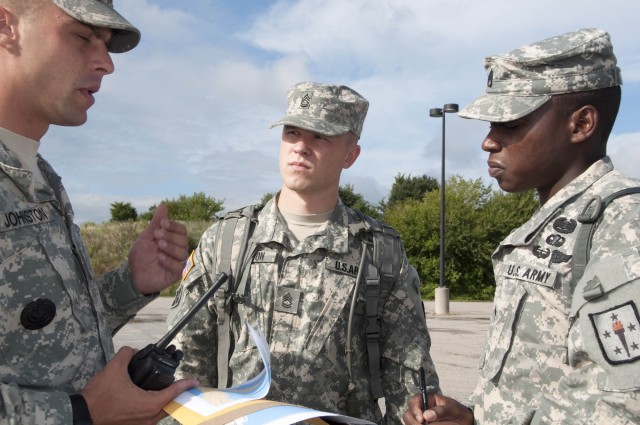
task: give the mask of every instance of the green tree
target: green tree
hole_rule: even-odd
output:
[[[260,205],[266,205],[267,202],[275,196],[275,193],[271,192],[263,195],[260,202]]]
[[[532,193],[518,194],[505,194],[492,191],[490,187],[482,184],[481,180],[465,180],[455,175],[446,183],[445,228],[445,282],[453,299],[473,299],[482,300],[491,299],[495,288],[491,259],[491,254],[500,241],[514,228],[525,222],[538,205]],[[421,200],[409,199],[385,211],[385,220],[399,231],[410,261],[419,273],[422,284],[422,293],[425,298],[433,298],[434,289],[439,285],[440,263],[440,232],[440,190],[427,192]]]
[[[349,184],[339,187],[339,197],[346,206],[359,210],[365,214],[377,219],[381,219],[382,217],[381,211],[364,199],[362,195],[355,192],[353,186]]]
[[[438,189],[439,187],[438,181],[434,178],[424,175],[416,177],[406,176],[403,174],[398,174],[396,176],[390,192],[389,198],[386,203],[382,202],[383,209],[390,208],[408,199],[420,200],[427,193]]]
[[[525,192],[508,194],[504,192],[495,192],[485,207],[486,217],[490,223],[487,227],[487,235],[493,240],[501,241],[511,230],[518,227],[532,216],[539,206],[539,200],[535,190]]]
[[[137,218],[137,212],[130,202],[115,202],[110,205],[111,222],[116,222],[135,221]]]
[[[349,207],[358,209],[366,214],[379,219],[381,215],[379,210],[378,210],[368,202],[364,198],[361,194],[355,193],[352,185],[348,184],[343,186],[339,187],[339,195],[344,204]],[[261,201],[260,201],[262,205],[266,204],[276,193],[267,193],[262,196]]]
[[[160,202],[167,207],[169,216],[171,219],[183,221],[212,221],[217,217],[217,213],[222,210],[224,202],[208,196],[203,192],[197,192],[190,196],[180,195],[178,199],[167,199]],[[150,220],[158,207],[154,205],[149,208],[148,212],[140,215],[141,220]]]

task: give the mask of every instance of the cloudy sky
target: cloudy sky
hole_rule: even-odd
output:
[[[130,202],[140,213],[162,200],[202,192],[223,202],[226,210],[257,202],[266,192],[275,192],[280,186],[277,164],[280,128],[269,129],[269,125],[284,115],[287,87],[304,80],[348,84],[371,101],[361,141],[362,153],[355,166],[343,173],[342,184],[350,183],[373,204],[387,196],[396,174],[440,176],[442,119],[430,118],[428,109],[450,103],[465,105],[484,90],[486,79],[481,60],[487,55],[503,53],[524,44],[584,27],[600,27],[610,32],[623,78],[623,103],[608,150],[617,168],[640,178],[640,121],[637,114],[640,101],[640,30],[637,0],[568,0],[564,1],[464,0],[115,0],[116,8],[142,31],[141,45],[129,53],[113,55],[117,72],[105,78],[87,124],[79,128],[53,127],[43,139],[41,151],[61,175],[72,200],[78,222],[109,220],[111,202]],[[479,146],[489,124],[466,120],[449,113],[446,118],[446,176],[457,174],[470,179],[482,178],[490,184],[486,169],[486,155]]]

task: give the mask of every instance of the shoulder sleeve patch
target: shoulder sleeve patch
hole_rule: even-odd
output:
[[[185,264],[182,274],[182,281],[184,281],[194,266],[194,251],[192,251]]]
[[[628,363],[640,359],[640,320],[637,307],[633,300],[623,304],[598,313],[588,314],[595,332],[600,348],[605,359],[611,364]]]

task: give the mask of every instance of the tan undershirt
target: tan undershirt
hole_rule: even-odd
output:
[[[7,147],[19,160],[22,164],[23,168],[33,173],[35,182],[45,185],[45,179],[40,169],[37,164],[38,159],[37,154],[40,144],[40,142],[23,136],[0,127],[0,139]]]
[[[294,235],[298,241],[302,241],[310,235],[317,232],[325,227],[334,210],[316,214],[300,214],[294,213],[280,209],[280,211],[286,222],[289,229]]]

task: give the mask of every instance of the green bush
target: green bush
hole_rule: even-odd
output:
[[[102,224],[87,223],[81,227],[81,234],[88,250],[92,265],[97,276],[117,267],[126,260],[132,244],[149,223],[137,221],[138,222],[123,222],[115,223],[109,222]],[[213,223],[210,221],[184,222],[187,229],[190,253],[195,248],[202,234]],[[178,282],[161,292],[162,296],[173,296],[179,284]]]
[[[355,192],[351,184],[347,184],[339,188],[339,195],[344,205],[358,210],[365,214],[377,219],[382,219],[382,213],[377,208],[366,201],[362,195]]]
[[[449,289],[451,299],[483,300],[492,299],[495,285],[491,259],[491,255],[501,240],[512,230],[528,219],[538,205],[532,193],[510,195],[494,192],[479,179],[470,181],[454,176],[445,185],[445,284]],[[435,290],[440,281],[440,190],[427,192],[421,200],[409,199],[385,211],[385,220],[400,232],[410,263],[418,270],[422,285],[421,292],[424,298],[433,299]]]
[[[409,199],[418,200],[422,199],[427,192],[438,190],[439,186],[438,182],[435,178],[429,177],[425,175],[414,177],[410,175],[398,174],[395,178],[390,193],[389,198],[387,202],[382,202],[383,208],[391,208]]]
[[[135,208],[128,202],[127,203],[121,202],[115,202],[110,205],[111,222],[135,221],[137,218],[137,212]]]
[[[465,180],[455,175],[446,183],[445,240],[445,284],[449,288],[451,299],[462,300],[492,300],[495,285],[491,260],[491,254],[502,239],[512,230],[528,219],[539,205],[533,191],[514,195],[494,191],[479,180]],[[434,181],[425,176],[414,178],[399,175],[396,179],[395,201],[387,203],[384,213],[385,221],[397,229],[401,236],[410,262],[418,270],[422,285],[421,292],[424,298],[433,300],[435,288],[439,285],[440,188],[432,189]],[[141,214],[137,221],[108,222],[103,224],[87,223],[80,228],[97,276],[116,267],[126,259],[131,245],[147,225],[155,206],[147,213]],[[184,223],[188,231],[189,251],[194,250],[201,236],[216,218],[194,219],[194,217],[213,217],[222,209],[222,203],[201,193],[197,193],[190,197],[182,196],[177,200],[163,201],[168,207],[170,217]],[[371,205],[349,185],[340,188],[340,195],[344,203],[374,216],[380,216],[379,209]],[[161,293],[173,297],[179,281]],[[265,203],[273,194],[266,194],[262,199]]]
[[[213,220],[217,217],[217,213],[223,210],[223,201],[207,196],[204,192],[197,192],[190,196],[180,195],[178,199],[166,199],[161,202],[167,207],[169,215],[172,219],[186,222],[191,221],[208,221]],[[147,212],[140,215],[140,219],[146,221],[150,220],[153,216],[157,207],[156,205],[152,205]]]

